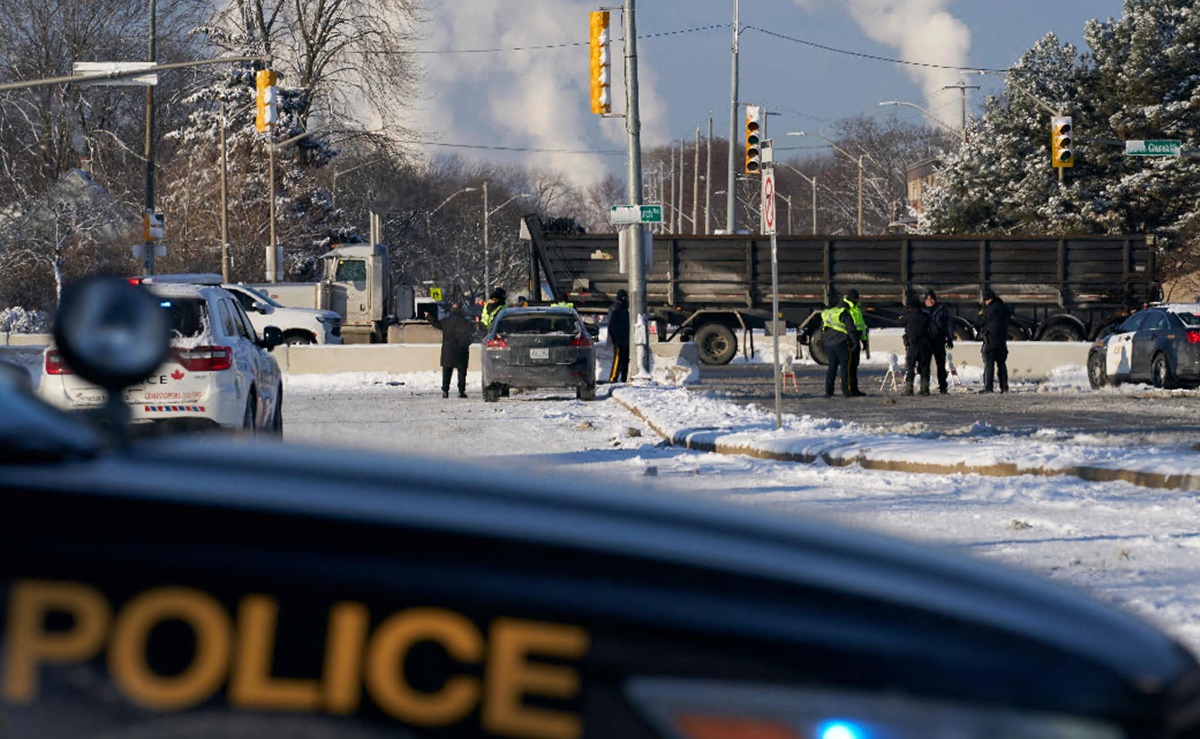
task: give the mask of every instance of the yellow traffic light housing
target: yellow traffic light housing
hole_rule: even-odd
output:
[[[1051,136],[1052,166],[1056,168],[1069,168],[1074,166],[1073,135],[1073,128],[1071,116],[1054,116],[1051,123],[1052,127]]]
[[[747,105],[746,110],[745,139],[745,165],[744,170],[746,174],[760,174],[762,170],[762,142],[765,136],[765,118],[761,106]]]
[[[256,127],[259,132],[266,132],[274,125],[278,117],[276,82],[276,72],[269,70],[259,70],[256,75],[256,83],[257,91],[256,100],[257,104]]]
[[[610,15],[608,11],[596,11],[590,13],[591,111],[596,114],[607,114],[611,112],[611,91],[610,87],[611,69],[609,50],[609,27]]]

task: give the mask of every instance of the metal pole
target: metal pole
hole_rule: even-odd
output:
[[[713,117],[711,113],[708,119],[708,133],[706,143],[706,164],[705,187],[704,228],[704,234],[707,235],[711,234],[711,212],[712,168]]]
[[[225,105],[222,100],[220,109],[221,113],[221,129],[220,136],[221,158],[221,271],[223,280],[227,284],[230,280],[229,244],[228,237],[228,198],[227,175],[227,153]]]
[[[684,234],[684,215],[683,211],[684,197],[685,154],[685,140],[681,139],[679,149],[679,180],[677,192],[676,229],[676,233],[680,234]]]
[[[269,244],[266,256],[266,280],[270,283],[276,282],[276,273],[277,269],[276,260],[275,201],[276,193],[275,170],[275,146],[272,127],[268,129],[269,171]]]
[[[700,155],[700,128],[698,124],[696,128],[695,140],[693,190],[692,229],[692,234],[697,234],[699,225],[699,187]]]
[[[861,154],[858,158],[859,175],[858,180],[858,236],[863,235],[863,157]]]
[[[664,213],[664,219],[668,225],[667,233],[677,232],[675,224],[677,219],[675,211],[676,205],[676,153],[673,140],[671,143],[670,184],[670,207],[668,211]]]
[[[737,128],[738,96],[738,58],[740,29],[739,24],[739,0],[734,0],[731,97],[728,162],[726,233],[733,234],[736,230],[736,179],[735,169],[736,149],[735,140]]]
[[[146,85],[145,110],[146,122],[144,146],[145,172],[145,221],[147,225],[143,248],[142,275],[155,275],[155,245],[149,233],[149,220],[155,209],[154,160],[154,85]],[[148,62],[155,62],[156,52],[156,0],[149,0],[149,23]]]
[[[648,334],[646,311],[646,287],[643,246],[643,231],[640,223],[629,225],[630,263],[628,286],[631,312],[630,353],[631,362],[636,362],[631,379],[637,382],[648,382],[651,378],[649,359]],[[624,0],[625,76],[627,100],[626,123],[628,138],[628,173],[629,203],[642,204],[642,181],[636,40],[635,0]]]
[[[485,297],[490,295],[490,272],[489,249],[489,226],[488,183],[485,179],[482,187],[483,197],[484,219],[483,244],[484,266],[484,277],[485,279],[484,292]]]
[[[815,176],[811,178],[812,190],[812,233],[814,236],[818,234],[817,215],[817,179]]]

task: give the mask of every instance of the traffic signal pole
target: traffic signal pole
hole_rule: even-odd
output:
[[[728,158],[728,178],[726,195],[726,233],[734,235],[736,227],[736,152],[735,137],[737,129],[738,97],[738,81],[739,25],[739,0],[734,0],[733,36],[732,47],[732,69],[729,147]]]
[[[636,382],[649,382],[652,377],[650,370],[646,308],[643,228],[639,222],[629,225],[629,270],[628,287],[631,321],[629,356],[636,363],[630,378]],[[635,0],[624,0],[624,13],[626,112],[625,118],[628,137],[628,203],[640,205],[643,197],[640,140],[640,126],[636,43]]]
[[[155,199],[154,182],[154,85],[147,85],[145,111],[146,119],[144,149],[145,173],[145,198],[144,202],[146,230],[143,247],[142,276],[155,275],[155,243],[149,231],[151,217],[154,212]],[[148,62],[155,63],[156,51],[156,0],[149,0],[149,29]]]

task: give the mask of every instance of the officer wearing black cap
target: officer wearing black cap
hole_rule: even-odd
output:
[[[842,377],[842,391],[845,398],[866,395],[858,390],[857,375],[858,359],[861,348],[865,346],[867,331],[862,314],[857,290],[851,288],[840,301],[835,299],[832,306],[821,313],[824,338],[823,342],[829,360],[825,385],[825,397],[832,397],[835,383],[840,369]]]
[[[931,357],[933,365],[936,371],[939,393],[944,394],[948,393],[947,350],[953,348],[953,332],[952,319],[946,305],[938,302],[936,293],[930,289],[925,292],[923,300],[925,312],[929,315],[933,329],[932,353]]]
[[[1006,364],[1007,354],[1007,337],[1010,315],[1010,310],[991,288],[983,291],[984,307],[980,327],[981,347],[984,370],[982,393],[990,393],[994,391],[994,378],[998,380],[1000,393],[1008,392],[1008,376]]]
[[[627,290],[619,289],[616,294],[616,300],[610,308],[608,319],[608,333],[607,340],[613,349],[613,363],[608,382],[627,382],[629,362],[630,319]]]

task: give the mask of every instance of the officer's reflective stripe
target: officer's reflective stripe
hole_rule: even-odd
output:
[[[187,710],[219,697],[223,688],[231,706],[238,709],[347,714],[358,710],[365,696],[387,714],[413,726],[446,727],[476,719],[487,733],[528,739],[578,739],[582,734],[582,721],[573,711],[553,706],[579,698],[582,688],[578,662],[586,657],[591,642],[586,630],[571,625],[497,617],[485,629],[460,613],[440,608],[412,608],[385,615],[374,629],[367,604],[338,601],[329,609],[320,676],[273,676],[281,627],[288,614],[271,595],[248,594],[240,598],[232,614],[215,596],[198,589],[178,587],[148,588],[115,607],[99,589],[83,583],[25,580],[10,585],[2,654],[6,655],[0,693],[8,703],[30,703],[38,699],[40,669],[105,659],[114,687],[133,703],[159,711]],[[149,654],[152,632],[167,621],[189,629],[195,642],[187,664],[167,675],[156,672]],[[446,678],[437,688],[410,686],[405,670],[406,657],[417,644],[436,644],[447,656]],[[307,642],[290,648],[312,650]]]

